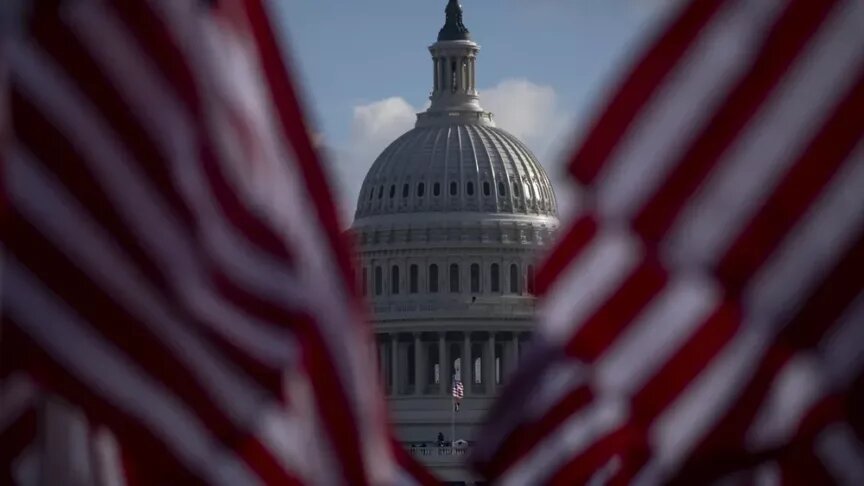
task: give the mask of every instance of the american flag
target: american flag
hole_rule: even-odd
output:
[[[586,192],[586,209],[571,222],[536,279],[542,301],[533,354],[500,399],[475,451],[478,467],[487,478],[501,484],[576,484],[588,482],[701,484],[733,474],[747,483],[864,484],[864,189],[864,3],[857,1],[694,0],[676,5],[654,41],[627,74],[573,156],[569,171]]]
[[[21,24],[20,36],[5,45],[0,64],[6,68],[1,84],[9,131],[2,134],[2,335],[2,371],[24,372],[44,392],[60,397],[113,434],[141,484],[388,484],[398,481],[430,481],[391,440],[375,373],[371,337],[350,284],[350,266],[329,192],[265,5],[261,0],[202,0],[66,1],[33,0]]]
[[[455,380],[453,384],[452,391],[452,395],[455,399],[460,400],[464,397],[464,386],[460,380]]]

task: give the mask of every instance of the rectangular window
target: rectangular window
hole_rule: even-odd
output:
[[[498,263],[493,263],[490,268],[490,288],[491,292],[500,292],[500,269]]]
[[[480,293],[480,265],[475,263],[471,265],[470,270],[470,284],[472,293]]]
[[[380,296],[383,291],[383,272],[380,266],[375,268],[374,275],[374,281],[375,295]]]
[[[418,293],[419,270],[417,265],[411,265],[409,269],[409,279],[410,293],[414,294]]]
[[[438,270],[438,266],[436,264],[432,264],[429,268],[429,273],[428,278],[429,280],[428,285],[430,293],[437,293],[439,290],[438,282],[439,282]]]
[[[399,285],[399,267],[395,265],[391,267],[391,295],[398,295],[400,290]]]
[[[459,268],[457,264],[451,264],[449,269],[450,285],[450,293],[457,293],[460,291],[459,284]]]

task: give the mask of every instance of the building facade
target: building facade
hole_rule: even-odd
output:
[[[393,142],[375,161],[362,184],[352,229],[357,242],[361,288],[373,306],[380,371],[398,438],[445,481],[471,481],[470,477],[460,465],[492,401],[517,364],[532,327],[535,305],[533,282],[538,251],[548,245],[558,225],[555,195],[546,173],[529,149],[512,135],[495,125],[492,114],[482,109],[476,88],[477,57],[479,49],[462,20],[462,10],[457,0],[451,0],[446,7],[446,21],[430,51],[433,65],[430,109],[417,115],[416,126]],[[454,413],[452,392],[454,381],[463,383],[464,394],[459,411]]]

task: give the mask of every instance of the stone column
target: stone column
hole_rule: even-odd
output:
[[[398,334],[394,333],[390,334],[391,340],[391,365],[390,369],[391,381],[391,395],[398,395],[399,388],[398,349]]]
[[[447,362],[446,333],[441,331],[438,335],[439,370],[439,388],[440,394],[445,395],[447,394],[447,385],[449,380],[449,376]]]
[[[461,363],[461,378],[463,383],[464,393],[467,397],[468,396],[473,385],[473,382],[471,378],[473,370],[473,364],[471,358],[471,339],[470,332],[465,332],[464,334],[463,349]]]
[[[417,396],[422,395],[424,386],[423,383],[424,372],[426,368],[425,363],[425,357],[422,348],[421,333],[417,332],[413,334],[414,338],[414,395]]]
[[[487,380],[486,390],[486,394],[491,395],[495,393],[496,389],[496,382],[495,378],[496,374],[495,369],[495,355],[496,341],[494,332],[489,332],[489,337],[487,343],[487,351],[488,359],[486,360],[488,364],[488,372],[484,374]]]
[[[508,351],[506,359],[506,373],[505,375],[507,380],[509,381],[509,377],[515,372],[517,366],[518,356],[517,352],[518,340],[518,333],[514,332],[511,335],[511,339],[508,346]]]
[[[438,63],[438,59],[435,57],[433,57],[433,91],[437,92],[438,90],[439,82]]]
[[[472,94],[476,92],[476,57],[470,57],[470,72],[471,82],[470,80]]]

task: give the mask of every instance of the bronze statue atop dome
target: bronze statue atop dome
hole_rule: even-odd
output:
[[[469,30],[465,26],[462,19],[462,8],[458,0],[449,0],[448,4],[445,9],[446,19],[445,24],[439,32],[438,41],[467,40],[471,39]]]

